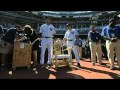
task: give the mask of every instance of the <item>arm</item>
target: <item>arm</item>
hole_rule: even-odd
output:
[[[106,36],[107,30],[106,32],[106,27],[102,29],[102,31],[101,36],[106,40],[112,40],[110,38]]]
[[[35,39],[33,40],[32,41],[32,45],[34,45],[38,47],[39,47],[39,45],[40,39],[35,31],[33,31],[32,39],[33,38]]]
[[[107,36],[107,29],[105,28],[104,27],[101,34],[105,40],[109,40],[113,42],[116,42],[117,40],[117,38],[111,38]]]
[[[76,29],[75,31],[75,38],[78,39],[79,35]]]
[[[42,36],[42,27],[41,25],[38,35],[39,38],[43,37]]]
[[[75,30],[75,38],[74,45],[77,45],[78,47],[79,43],[79,37],[78,39],[79,35],[77,31],[78,30]]]
[[[38,35],[39,39],[40,38],[42,37],[42,33],[39,32]]]
[[[53,35],[57,34],[56,33],[54,25],[52,28],[53,30]]]
[[[67,33],[65,33],[63,40],[63,41],[66,46],[67,38]]]
[[[63,38],[64,43],[66,44],[67,40],[66,38]]]
[[[105,36],[103,36],[105,40],[110,40],[112,39]]]
[[[88,36],[89,41],[93,41],[93,37],[91,31],[90,33],[89,31]]]
[[[100,43],[102,39],[102,37],[98,32],[98,37]]]
[[[54,25],[52,28],[53,30],[52,34],[53,32],[53,39],[56,33]]]
[[[79,35],[76,35],[75,38],[78,39]]]

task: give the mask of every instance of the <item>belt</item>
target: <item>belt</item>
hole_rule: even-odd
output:
[[[67,39],[67,41],[74,41],[74,39]]]
[[[53,38],[51,37],[42,37],[45,38]]]
[[[67,40],[70,41],[75,41],[73,40]]]

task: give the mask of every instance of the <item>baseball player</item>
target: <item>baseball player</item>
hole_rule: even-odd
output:
[[[52,60],[53,48],[53,35],[56,34],[55,28],[54,27],[51,23],[51,18],[49,17],[45,17],[45,21],[46,23],[42,25],[41,25],[39,33],[40,33],[42,38],[41,45],[41,58],[40,63],[43,68],[44,64],[44,56],[46,48],[48,49],[48,63],[47,61],[48,67],[51,67]]]
[[[68,47],[72,46],[73,48],[73,52],[75,56],[75,58],[77,61],[77,66],[80,67],[81,67],[80,62],[80,60],[78,54],[77,45],[76,44],[78,43],[75,43],[75,40],[78,39],[78,34],[76,30],[74,29],[72,29],[72,25],[71,24],[67,24],[66,26],[67,30],[64,36],[64,42],[66,43],[67,47]],[[69,55],[70,53],[72,52],[68,50]]]

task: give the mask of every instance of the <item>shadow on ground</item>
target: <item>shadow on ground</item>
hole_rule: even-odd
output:
[[[52,68],[53,69],[43,68],[41,69],[38,65],[36,69],[38,73],[37,75],[35,72],[32,68],[28,69],[25,67],[21,68],[17,68],[16,70],[12,72],[12,76],[10,75],[9,74],[9,69],[0,69],[0,79],[51,79],[50,77],[51,74],[53,76],[52,80],[53,79],[55,78],[56,79],[84,79],[84,77],[82,77],[82,76],[71,73],[68,72],[71,71],[72,71],[76,69],[77,68],[64,67],[60,67],[56,70]]]
[[[114,79],[119,79],[120,77],[120,75],[112,72],[100,70],[91,68],[86,67],[82,67],[82,69],[90,70],[90,71],[99,73],[108,75],[112,77]]]

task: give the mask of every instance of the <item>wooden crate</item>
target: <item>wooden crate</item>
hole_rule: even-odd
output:
[[[31,44],[27,43],[14,42],[13,58],[12,67],[15,71],[16,67],[26,67],[30,68],[31,62],[31,54],[32,48]]]

